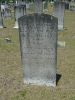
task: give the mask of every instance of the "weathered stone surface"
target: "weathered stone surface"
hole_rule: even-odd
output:
[[[0,28],[3,28],[3,21],[1,11],[1,4],[0,6]]]
[[[20,17],[25,15],[26,13],[26,5],[25,4],[23,5],[24,4],[20,5],[18,4],[14,6],[15,14],[15,24],[14,28],[18,28],[18,18],[20,18]]]
[[[54,16],[58,18],[58,30],[63,30],[64,22],[64,12],[65,6],[64,2],[60,2],[56,1],[55,3],[54,1],[54,5],[53,16]]]
[[[71,11],[75,11],[75,2],[70,2],[69,4],[69,8]]]
[[[35,12],[36,13],[42,13],[43,11],[43,4],[42,0],[34,0]]]
[[[22,61],[24,69],[24,82],[26,83],[30,83],[40,85],[55,86],[56,84],[56,71],[57,55],[57,37],[58,23],[57,18],[54,17],[49,15],[43,14],[32,14],[30,15],[26,15],[20,18],[19,19],[19,25],[20,37],[21,51]]]

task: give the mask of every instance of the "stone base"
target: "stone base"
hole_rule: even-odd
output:
[[[42,86],[50,86],[55,87],[56,86],[56,82],[53,83],[52,81],[48,81],[38,80],[26,79],[24,79],[24,83],[27,84],[35,85]]]
[[[19,28],[18,23],[19,22],[15,22],[15,24],[13,28],[19,29],[17,28]]]
[[[44,9],[43,12],[48,12],[48,9]]]
[[[66,45],[65,41],[57,41],[57,45],[60,47],[65,47]]]
[[[58,25],[58,30],[63,30],[63,25]]]
[[[0,28],[5,28],[2,26],[0,26]]]

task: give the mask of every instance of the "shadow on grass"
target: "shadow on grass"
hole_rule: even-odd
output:
[[[60,74],[56,74],[56,85],[57,85],[62,75]]]
[[[7,28],[5,25],[3,28]]]

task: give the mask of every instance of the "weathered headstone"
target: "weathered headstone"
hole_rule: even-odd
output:
[[[28,83],[39,85],[56,86],[56,71],[57,55],[57,37],[58,23],[57,18],[54,17],[46,14],[29,14],[31,15],[26,15],[20,18],[19,19],[19,27],[20,37],[21,51],[22,61],[24,69],[24,83],[30,84]]]
[[[44,3],[44,9],[48,9],[48,0],[46,0]]]
[[[25,5],[21,4],[22,5],[17,4],[14,6],[15,16],[15,24],[14,28],[18,28],[18,18],[20,18],[20,17],[25,15],[26,13],[26,5],[24,4]]]
[[[1,7],[2,17],[5,18],[11,17],[11,12],[9,7],[8,4],[1,4]]]
[[[11,17],[11,13],[10,9],[8,5],[6,5],[5,12],[5,17],[8,17],[6,18]]]
[[[71,11],[75,11],[75,2],[74,1],[69,3],[69,8]]]
[[[15,3],[18,4],[25,4],[26,0],[16,0]]]
[[[43,2],[43,12],[46,12],[44,13],[48,12],[48,0],[44,1]]]
[[[4,19],[5,15],[5,4],[1,4],[1,10],[2,16]]]
[[[43,11],[43,4],[42,0],[34,0],[35,9],[35,13],[42,13]]]
[[[16,2],[15,0],[16,4],[21,4],[22,0],[16,0]]]
[[[5,27],[3,26],[3,22],[1,10],[1,4],[0,6],[0,28],[1,28]]]
[[[66,2],[65,3],[65,9],[69,10],[69,1],[68,1]]]
[[[64,22],[64,14],[65,6],[64,2],[60,2],[56,1],[55,3],[54,1],[54,5],[53,16],[54,16],[58,18],[58,30],[63,30]]]

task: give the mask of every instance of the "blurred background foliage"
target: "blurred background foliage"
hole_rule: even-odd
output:
[[[15,2],[17,0],[0,0],[0,3],[6,3],[4,2],[10,3],[11,2]],[[31,2],[35,0],[33,0],[23,0],[21,1]],[[55,0],[41,0],[44,1],[49,1],[50,2]],[[66,1],[72,1],[70,0],[63,0]]]

